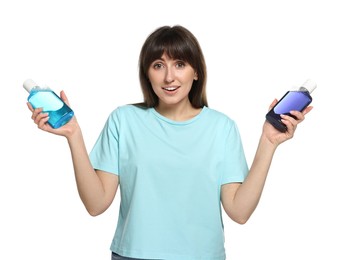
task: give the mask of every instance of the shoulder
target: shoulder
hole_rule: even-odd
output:
[[[210,125],[214,128],[213,129],[212,131],[219,132],[224,136],[234,137],[239,135],[239,130],[237,124],[233,118],[222,112],[214,109],[208,108],[206,108],[206,112],[207,118],[206,125]]]
[[[122,122],[129,121],[131,122],[135,120],[133,119],[144,117],[142,116],[146,114],[149,112],[150,108],[143,106],[143,104],[128,104],[120,106],[119,106],[114,109],[110,114],[108,120],[110,122],[115,122],[116,124]]]
[[[216,132],[220,134],[220,137],[223,143],[227,144],[232,146],[238,143],[241,143],[241,137],[238,126],[235,120],[233,119],[229,116],[224,113],[221,112],[213,109],[210,109],[210,113],[212,118],[216,118],[216,121],[214,129]]]
[[[125,105],[119,106],[112,111],[110,115],[113,116],[120,116],[118,117],[134,114],[139,113],[143,113],[147,111],[148,111],[149,108],[146,107],[141,104],[127,104]]]
[[[207,108],[206,106],[207,114],[208,118],[211,120],[225,124],[234,125],[235,123],[235,122],[231,117],[224,113],[220,111],[211,108]]]

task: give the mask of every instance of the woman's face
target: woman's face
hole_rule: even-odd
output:
[[[161,58],[154,61],[151,65],[148,71],[148,76],[154,92],[158,96],[159,100],[159,106],[171,106],[189,103],[188,95],[191,89],[193,82],[193,80],[197,80],[197,75],[193,68],[187,63],[183,61],[169,58],[166,54],[163,54]]]

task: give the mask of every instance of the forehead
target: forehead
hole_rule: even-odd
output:
[[[180,43],[175,44],[177,43],[172,44],[168,42],[161,44],[155,44],[151,46],[150,47],[145,56],[149,56],[149,59],[153,60],[160,59],[168,59],[189,61],[194,54],[192,49],[187,46],[186,44]]]
[[[161,57],[156,60],[171,61],[179,60],[179,58],[172,57],[170,56],[165,52],[164,52]]]
[[[150,62],[152,63],[156,61],[173,62],[181,62],[185,63],[189,65],[191,65],[190,61],[184,57],[171,56],[164,52],[161,56],[157,57],[159,56],[154,57],[154,59]]]

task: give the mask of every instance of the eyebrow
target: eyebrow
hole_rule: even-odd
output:
[[[171,60],[176,61],[180,61],[185,63],[189,63],[183,59],[177,58],[168,58]],[[156,59],[151,63],[153,63],[157,61],[167,61],[163,58],[161,57]]]

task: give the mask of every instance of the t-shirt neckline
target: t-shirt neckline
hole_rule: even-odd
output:
[[[168,118],[159,113],[154,107],[152,108],[151,109],[152,113],[157,117],[162,120],[168,123],[175,125],[186,125],[191,123],[197,120],[198,119],[206,112],[207,108],[208,107],[204,106],[203,107],[199,113],[193,117],[187,120],[183,121],[176,121]]]

